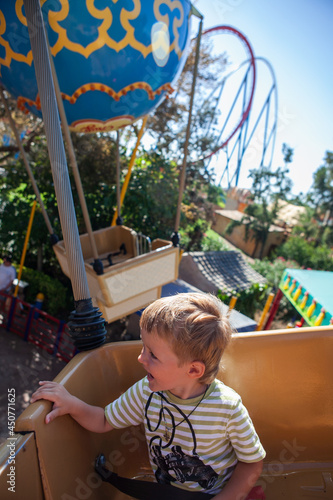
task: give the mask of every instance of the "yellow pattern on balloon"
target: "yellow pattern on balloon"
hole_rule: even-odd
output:
[[[53,56],[57,55],[64,47],[73,52],[82,54],[83,56],[87,58],[94,52],[102,47],[106,44],[106,39],[109,38],[106,31],[112,26],[112,14],[109,8],[105,8],[104,10],[99,10],[94,7],[94,0],[87,0],[86,4],[87,8],[91,15],[97,19],[103,19],[102,23],[98,29],[98,38],[85,47],[80,44],[73,42],[68,38],[66,28],[61,27],[59,23],[66,19],[69,13],[69,5],[68,0],[61,0],[62,6],[61,10],[58,12],[49,12],[49,22],[50,26],[55,33],[58,33],[58,39],[51,49],[51,52]],[[112,46],[108,42],[107,45]]]
[[[2,37],[6,31],[6,22],[2,11],[0,11],[0,46],[3,46],[5,50],[5,58],[0,58],[0,69],[2,65],[10,68],[11,61],[14,60],[24,63],[31,66],[33,59],[32,53],[31,49],[26,55],[20,53],[13,50],[8,41],[4,40]],[[23,0],[16,0],[15,5],[15,10],[17,17],[21,24],[27,27],[27,22],[26,18],[23,13]],[[19,44],[20,42],[20,36],[16,34],[16,37],[10,39]],[[48,0],[40,0],[41,7]]]
[[[117,52],[123,49],[127,46],[131,46],[145,57],[152,52],[152,43],[146,46],[135,38],[135,29],[130,22],[138,18],[141,12],[141,0],[134,0],[134,6],[132,10],[121,9],[120,18],[120,22],[126,33],[122,40],[117,42],[109,36],[108,32],[112,26],[113,18],[110,7],[101,10],[96,8],[95,4],[95,0],[86,0],[87,10],[93,18],[103,20],[98,29],[98,38],[86,46],[74,42],[69,39],[66,29],[59,24],[66,19],[69,14],[70,10],[69,0],[60,0],[61,8],[59,11],[55,11],[49,10],[48,15],[49,24],[53,31],[58,34],[57,40],[51,49],[53,57],[65,48],[73,52],[81,53],[86,59],[94,52],[106,45]],[[184,20],[184,12],[181,3],[177,0],[155,0],[154,7],[154,13],[157,20],[163,22],[169,27],[170,23],[170,19],[168,14],[161,15],[160,11],[161,5],[167,5],[170,11],[179,10],[179,17],[174,17],[172,28],[174,39],[169,51],[175,50],[179,58],[182,54],[179,44],[179,32]],[[5,49],[5,57],[0,59],[0,65],[10,66],[12,59],[26,64],[31,65],[33,59],[31,50],[25,55],[15,51],[6,40],[1,37],[6,31],[6,22],[3,14],[0,10],[0,43]],[[15,5],[15,9],[17,17],[23,26],[27,26],[26,16],[23,13],[23,0],[16,0]],[[42,7],[47,0],[41,0]],[[114,4],[119,0],[112,0]]]
[[[179,45],[179,29],[182,25],[184,20],[184,13],[183,8],[181,4],[178,0],[155,0],[154,7],[154,14],[157,20],[162,22],[166,24],[169,29],[169,17],[167,14],[163,15],[160,12],[160,7],[163,5],[167,5],[171,11],[178,9],[180,15],[179,19],[175,18],[173,24],[172,30],[174,37],[174,41],[170,48],[170,52],[174,49],[180,59],[182,52]]]
[[[148,83],[144,81],[139,81],[122,88],[121,90],[117,92],[107,85],[97,82],[92,82],[82,85],[80,88],[76,89],[72,95],[61,92],[61,96],[64,101],[67,101],[71,104],[75,104],[79,97],[87,92],[94,91],[98,91],[106,93],[116,101],[119,101],[121,97],[125,96],[125,95],[138,89],[146,91],[150,100],[152,100],[157,96],[161,95],[162,92],[172,93],[173,89],[169,83],[164,84],[154,91]],[[34,101],[23,96],[18,96],[17,103],[18,109],[25,113],[29,113],[29,109],[26,106],[27,103],[30,107],[35,106],[39,111],[41,108],[39,96],[38,94],[35,101]]]
[[[1,10],[0,12],[0,46],[4,47],[5,51],[5,57],[0,59],[0,75],[1,73],[1,66],[11,67],[10,66],[12,59],[20,62],[25,63],[31,66],[32,60],[32,54],[31,49],[26,56],[22,54],[14,52],[11,47],[8,41],[4,40],[1,36],[5,34],[7,27],[5,18]]]

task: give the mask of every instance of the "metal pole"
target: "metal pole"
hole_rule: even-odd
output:
[[[268,330],[270,327],[274,319],[280,304],[283,294],[281,290],[279,288],[275,296],[271,309],[269,316],[263,330]]]
[[[52,173],[58,205],[60,219],[75,302],[75,310],[72,314],[69,329],[79,350],[91,349],[104,343],[106,335],[104,321],[98,308],[93,308],[86,275],[76,219],[61,129],[51,69],[48,54],[48,50],[41,9],[39,0],[24,0],[24,4],[35,67],[36,76],[44,122]]]
[[[274,298],[274,293],[270,293],[268,297],[258,324],[257,323],[256,331],[261,331],[265,320],[268,313],[271,305]]]
[[[1,97],[8,119],[16,140],[17,145],[21,154],[23,161],[32,185],[34,191],[42,212],[42,214],[48,230],[51,236],[51,241],[52,245],[58,242],[58,238],[55,234],[50,222],[49,218],[47,214],[42,200],[33,174],[25,151],[24,149],[14,121],[11,115],[8,105],[7,100],[4,94],[2,87],[0,87],[0,93]]]
[[[117,194],[117,215],[116,224],[118,225],[122,225],[123,221],[122,220],[120,209],[121,211],[121,204],[120,183],[120,137],[119,130],[117,130],[116,149],[117,147],[116,156],[116,166],[117,180],[116,184]]]
[[[99,257],[93,233],[90,219],[84,194],[73,145],[66,116],[57,76],[47,37],[46,35],[50,64],[57,102],[64,136],[67,145],[70,164],[71,165],[78,194],[85,224],[89,239],[94,259],[94,263],[93,267],[96,273],[99,275],[103,274],[103,264]]]
[[[138,148],[144,132],[147,121],[148,116],[146,116],[143,120],[137,139],[129,164],[127,173],[121,190],[120,201],[120,209],[122,205],[125,197],[125,196],[130,179],[132,171],[133,166],[135,161]],[[111,226],[115,226],[116,222],[118,215],[118,209],[117,209],[114,214],[112,222]]]
[[[190,99],[189,114],[187,126],[186,136],[184,148],[184,154],[181,174],[179,184],[179,193],[176,216],[174,232],[171,238],[174,246],[178,246],[179,242],[179,236],[178,232],[179,228],[181,212],[181,206],[185,185],[186,172],[186,168],[188,149],[191,128],[191,124],[193,108],[195,90],[196,80],[198,72],[198,68],[200,52],[200,47],[202,32],[203,22],[202,18],[199,25],[199,31],[197,39],[195,62]]]
[[[235,309],[234,308],[237,302],[238,298],[237,296],[232,296],[229,304],[229,310]]]
[[[30,236],[32,226],[34,218],[37,201],[35,200],[32,207],[30,216],[26,235],[20,263],[19,272],[17,278],[17,284],[13,295],[15,296],[13,297],[17,297],[18,293],[20,280],[22,275],[23,267],[26,255],[27,248]]]

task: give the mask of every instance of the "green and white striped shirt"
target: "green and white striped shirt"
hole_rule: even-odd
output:
[[[211,494],[219,493],[230,477],[238,461],[247,462],[257,462],[265,457],[265,452],[260,442],[248,413],[241,400],[240,396],[233,390],[217,380],[210,385],[204,397],[200,396],[192,399],[183,400],[176,397],[167,391],[159,393],[150,391],[146,376],[130,388],[115,401],[105,407],[105,416],[113,428],[123,428],[132,425],[144,424],[151,465],[158,481],[170,484],[193,491],[204,491]]]

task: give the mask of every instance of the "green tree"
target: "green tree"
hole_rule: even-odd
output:
[[[179,169],[175,162],[166,159],[162,154],[155,152],[144,152],[136,161],[122,211],[124,223],[138,232],[141,232],[151,238],[159,238],[170,239],[174,229],[178,198]],[[201,250],[209,226],[213,216],[213,205],[221,196],[221,189],[211,189],[209,185],[203,183],[195,189],[193,183],[187,186],[181,208],[181,219],[180,223],[181,245],[187,251]]]
[[[4,95],[9,109],[22,142],[24,149],[28,154],[34,142],[43,132],[43,123],[41,119],[29,113],[25,114],[18,110],[16,106],[16,101],[8,92],[4,91]],[[19,153],[19,149],[16,143],[15,137],[10,125],[5,108],[1,99],[0,102],[0,111],[1,133],[3,140],[0,146],[0,165],[5,164],[7,158],[10,158]]]
[[[326,152],[323,165],[316,170],[313,177],[313,184],[308,195],[308,200],[311,206],[314,208],[319,229],[317,239],[318,243],[322,243],[323,241],[329,245],[333,245],[333,231],[332,226],[329,226],[333,216],[333,152],[327,151]]]
[[[203,37],[201,43],[199,64],[197,77],[189,147],[188,178],[192,177],[193,173],[203,168],[202,162],[194,164],[189,160],[196,160],[204,156],[205,152],[209,151],[212,143],[215,139],[213,130],[209,125],[214,124],[216,119],[215,100],[209,96],[220,80],[227,64],[227,57],[225,53],[213,56],[212,43],[208,38]],[[175,87],[175,92],[162,102],[148,121],[148,131],[153,141],[153,147],[160,151],[165,156],[177,162],[181,160],[183,154],[188,116],[189,102],[195,62],[196,39],[193,44],[182,73]]]
[[[112,218],[116,204],[115,167],[116,146],[114,138],[108,134],[95,135],[91,134],[73,134],[72,138],[78,162],[82,184],[85,194],[93,229],[98,229],[111,223]],[[2,174],[0,178],[0,212],[2,216],[0,222],[0,251],[12,253],[14,260],[19,261],[23,246],[24,239],[31,209],[35,196],[21,157],[17,155],[17,149],[13,145],[11,150],[4,151],[0,163],[2,167]],[[24,144],[29,163],[37,184],[52,226],[61,240],[62,237],[45,135],[37,136],[34,131],[32,140],[27,132]],[[29,267],[57,274],[56,269],[58,265],[48,238],[48,232],[39,205],[36,212],[32,228],[26,262]],[[86,231],[78,196],[71,170],[69,165],[69,172],[73,188],[72,192],[77,216],[78,226],[81,233]],[[122,153],[122,163],[127,162]]]
[[[333,152],[327,151],[326,152],[324,160],[324,164],[315,171],[313,178],[313,184],[310,190],[309,194],[310,202],[316,209],[322,213],[329,212],[329,215],[332,215],[333,211]]]
[[[173,231],[178,195],[178,170],[176,164],[167,160],[159,153],[145,153],[137,159],[135,166],[125,199],[122,213],[124,224],[129,226],[138,232],[141,232],[151,238],[165,238],[169,239]]]
[[[2,172],[0,179],[0,242],[1,252],[12,252],[14,260],[19,261],[23,246],[28,223],[32,206],[35,196],[31,183],[21,158],[12,152],[3,163]],[[45,136],[34,136],[33,140],[29,142],[29,149],[27,153],[31,169],[38,182],[40,194],[52,225],[57,233],[60,228],[57,211],[55,196],[46,145]],[[48,232],[39,206],[37,206],[32,228],[29,244],[29,251],[26,257],[26,262],[28,266],[41,269],[41,260],[48,262],[52,259],[48,237]]]
[[[279,199],[286,199],[291,190],[292,183],[288,176],[289,170],[287,166],[292,160],[293,150],[283,143],[284,166],[279,168],[275,171],[270,170],[270,168],[264,166],[259,169],[255,169],[250,170],[249,176],[252,180],[251,197],[250,196],[251,203],[246,207],[244,215],[240,221],[234,221],[228,225],[226,232],[230,234],[236,226],[245,225],[245,239],[251,238],[255,240],[255,247],[253,253],[255,255],[259,246],[261,259],[263,256],[263,252],[270,228],[276,219],[279,208]]]
[[[116,195],[116,143],[114,134],[105,133],[101,134],[76,134],[72,133],[72,139],[83,189],[92,226],[94,230],[100,229],[111,224],[112,218],[117,204]],[[78,223],[80,233],[86,232],[86,229],[78,196],[74,181],[71,174],[71,180],[73,187],[74,204],[75,204]],[[126,152],[126,148],[121,148],[120,155],[121,170],[124,170],[127,163]]]
[[[319,227],[317,222],[315,218],[315,211],[312,207],[307,206],[304,213],[300,214],[297,224],[293,227],[292,232],[293,236],[298,236],[308,241],[317,241],[319,233]]]
[[[291,259],[297,262],[299,266],[316,270],[333,271],[333,262],[331,249],[325,245],[319,246],[314,242],[310,242],[298,236],[291,236],[283,245],[276,250],[276,255],[287,259]]]

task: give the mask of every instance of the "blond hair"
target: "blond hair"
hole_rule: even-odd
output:
[[[184,293],[156,300],[143,311],[140,322],[141,329],[148,333],[155,333],[168,342],[171,348],[178,358],[181,364],[191,361],[202,361],[205,366],[205,373],[198,381],[203,384],[211,383],[217,375],[222,355],[231,337],[232,330],[227,317],[222,311],[222,302],[213,295],[201,293]]]

